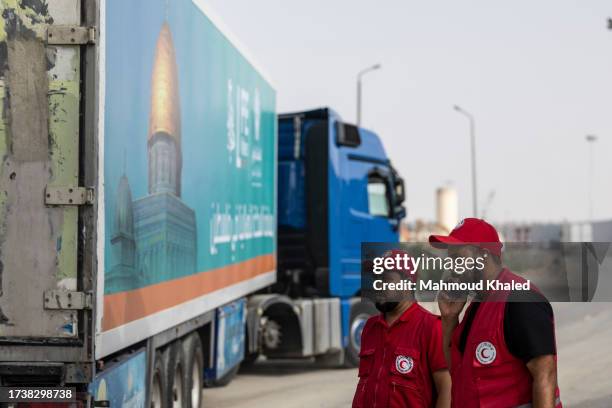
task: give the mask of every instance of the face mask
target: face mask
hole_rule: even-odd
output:
[[[377,302],[376,301],[375,306],[379,311],[383,313],[387,313],[391,312],[395,309],[396,309],[400,302],[392,302],[388,301],[386,302]]]

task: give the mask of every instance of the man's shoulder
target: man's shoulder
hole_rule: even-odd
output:
[[[529,289],[531,290],[517,290],[511,291],[508,295],[508,302],[540,302],[549,303],[547,298],[543,294],[537,290]]]
[[[421,318],[422,324],[426,327],[434,327],[441,324],[441,317],[427,309],[420,304],[418,304],[418,308]]]
[[[509,294],[506,304],[506,320],[510,315],[519,318],[527,318],[534,313],[544,313],[551,318],[553,317],[553,310],[551,305],[547,298],[543,294],[538,291],[532,290],[527,291],[514,291]]]
[[[381,320],[381,316],[380,312],[369,317],[366,322],[364,326],[364,330],[367,328],[371,327]]]
[[[369,347],[371,345],[376,342],[377,338],[380,337],[380,333],[376,330],[379,330],[380,326],[378,323],[380,319],[380,314],[376,314],[369,317],[366,321],[364,325],[361,333],[361,337],[362,349],[365,347],[364,344]]]

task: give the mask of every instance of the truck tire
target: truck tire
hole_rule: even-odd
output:
[[[166,392],[168,404],[167,406],[173,408],[182,408],[185,400],[184,395],[184,387],[183,383],[184,375],[181,347],[181,341],[173,341],[164,351],[166,363]]]
[[[162,355],[158,352],[156,352],[153,368],[151,387],[150,406],[152,408],[165,408],[168,404],[168,399],[166,393],[167,387],[165,381],[165,371]]]
[[[345,349],[345,353],[344,366],[350,368],[359,366],[359,355],[361,344],[361,332],[367,319],[378,312],[373,303],[367,299],[363,299],[352,305],[350,314],[349,329],[349,339],[347,347]]]
[[[199,335],[194,332],[187,336],[182,342],[182,360],[184,361],[183,380],[184,389],[183,393],[184,397],[184,406],[187,408],[201,408],[202,404],[202,394],[204,378],[204,358],[201,340]]]

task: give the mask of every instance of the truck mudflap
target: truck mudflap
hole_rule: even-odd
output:
[[[3,0],[0,4],[0,302],[0,359],[5,365],[11,362],[30,363],[33,370],[43,372],[54,364],[72,363],[59,369],[59,382],[87,382],[91,380],[92,366],[92,305],[94,258],[91,254],[93,250],[94,188],[83,188],[83,184],[95,185],[95,124],[87,122],[95,113],[95,42],[97,2],[92,0],[56,0],[49,2],[18,0]],[[85,68],[85,58],[92,63]],[[92,88],[85,94],[86,84]]]
[[[144,407],[146,398],[146,380],[147,376],[146,363],[146,350],[143,349],[127,356],[120,361],[111,363],[98,374],[90,385],[89,390],[94,402],[94,406],[123,407],[123,408],[140,407]]]
[[[218,308],[216,312],[215,349],[214,360],[215,364],[212,370],[208,370],[207,375],[208,379],[214,381],[219,381],[231,371],[238,366],[243,359],[245,354],[246,300],[243,298]]]

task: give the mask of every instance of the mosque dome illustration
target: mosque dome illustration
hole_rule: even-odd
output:
[[[111,269],[105,279],[105,292],[112,293],[134,289],[192,274],[196,269],[197,238],[196,213],[181,199],[181,174],[182,168],[180,102],[177,60],[169,23],[164,22],[157,37],[151,77],[151,95],[146,144],[148,163],[148,194],[143,197],[133,199],[128,178],[125,174],[120,177],[115,198],[115,211],[111,238],[112,256]],[[140,191],[145,181],[141,175],[131,179]],[[144,147],[142,142],[126,138],[126,143],[136,143]],[[146,128],[147,121],[142,124]]]
[[[170,25],[164,21],[157,37],[151,77],[151,94],[149,124],[147,136],[148,172],[148,195],[134,201],[135,233],[138,250],[138,268],[143,271],[144,280],[148,283],[155,283],[188,275],[196,271],[197,233],[195,212],[181,198],[182,144],[181,114],[179,88],[179,69]]]
[[[169,25],[165,21],[159,33],[157,41],[151,81],[151,102],[148,137],[149,163],[149,194],[171,192],[180,198],[181,192],[181,174],[182,164],[181,141],[180,100],[179,94],[178,73],[175,50]]]

